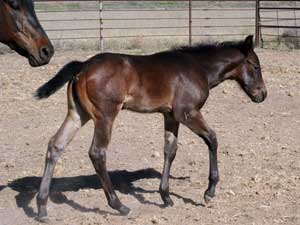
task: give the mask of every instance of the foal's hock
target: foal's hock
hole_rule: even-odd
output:
[[[227,42],[212,44],[201,44],[189,47],[182,47],[146,56],[105,53],[97,55],[84,62],[71,62],[61,69],[55,77],[39,88],[36,94],[37,98],[47,98],[68,82],[68,112],[65,120],[59,130],[50,140],[46,160],[46,165],[37,200],[38,208],[38,216],[41,221],[47,217],[46,205],[49,193],[51,179],[56,162],[66,146],[72,139],[75,134],[88,120],[92,119],[95,126],[93,141],[89,151],[90,158],[100,179],[109,205],[125,216],[131,210],[121,203],[114,190],[106,168],[106,151],[110,142],[113,122],[120,110],[125,109],[140,112],[159,112],[163,114],[165,127],[164,165],[159,191],[165,206],[173,205],[169,192],[169,175],[171,166],[177,152],[177,140],[179,124],[184,124],[205,141],[208,147],[210,164],[209,171],[209,182],[208,187],[204,194],[205,201],[209,201],[215,194],[215,190],[219,177],[217,162],[217,140],[215,132],[206,123],[200,111],[209,95],[209,90],[225,80],[230,79],[236,80],[251,99],[255,102],[260,103],[266,98],[267,92],[262,78],[259,60],[253,49],[253,36],[248,36],[244,41],[236,42]]]

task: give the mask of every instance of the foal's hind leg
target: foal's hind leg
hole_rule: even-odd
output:
[[[176,155],[177,147],[177,140],[179,124],[177,121],[175,121],[172,115],[166,114],[165,116],[164,114],[165,133],[165,137],[164,156],[164,166],[160,185],[159,190],[163,201],[166,207],[167,206],[172,206],[173,202],[170,197],[169,192],[169,179],[170,169],[173,161]]]
[[[111,118],[111,116],[101,116],[101,118],[97,118],[94,122],[95,122],[95,130],[92,144],[90,148],[89,154],[90,158],[99,177],[103,187],[108,203],[112,208],[119,211],[122,215],[126,215],[129,213],[130,209],[123,205],[120,201],[115,192],[106,167],[106,152],[111,136],[111,132],[114,118]]]
[[[38,220],[43,221],[47,219],[47,211],[46,206],[49,194],[50,185],[56,163],[62,153],[62,152],[67,145],[72,139],[77,131],[82,126],[87,122],[88,118],[84,113],[79,113],[74,109],[69,109],[68,115],[62,125],[54,136],[50,139],[47,152],[46,159],[46,163],[43,177],[41,182],[40,187],[37,198],[38,212]]]
[[[211,198],[215,196],[215,190],[219,177],[217,161],[217,152],[218,144],[215,132],[211,129],[205,121],[202,115],[199,111],[193,110],[192,111],[186,114],[185,113],[185,118],[182,122],[187,126],[195,133],[203,139],[207,145],[209,149],[209,158],[210,162],[209,171],[209,184],[207,190],[205,191],[204,198],[206,202],[209,202]]]

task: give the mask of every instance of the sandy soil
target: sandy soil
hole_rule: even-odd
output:
[[[49,224],[67,225],[72,224],[82,225],[111,224],[198,224],[275,225],[279,224],[290,225],[300,224],[300,68],[300,51],[286,52],[267,50],[258,50],[269,95],[266,101],[261,104],[253,104],[234,82],[229,81],[212,90],[208,101],[203,110],[204,116],[217,133],[219,141],[219,167],[221,179],[217,188],[217,196],[209,206],[205,205],[202,197],[208,182],[208,153],[206,144],[184,126],[180,128],[178,153],[171,172],[170,188],[175,205],[169,208],[161,208],[162,203],[158,190],[163,162],[163,129],[162,116],[158,114],[140,114],[122,111],[114,124],[113,137],[108,154],[108,165],[114,185],[122,202],[131,208],[132,212],[129,216],[122,217],[108,207],[104,194],[88,157],[88,150],[93,132],[93,125],[90,123],[81,130],[66,150],[57,166],[52,187],[51,199],[48,204]],[[46,101],[37,101],[32,96],[34,90],[46,81],[63,65],[73,59],[84,59],[96,52],[58,52],[49,66],[41,68],[30,68],[25,60],[13,54],[0,56],[0,144],[0,225],[12,225],[39,224],[34,219],[37,212],[35,197],[44,165],[44,159],[48,141],[63,121],[66,111],[66,97],[65,88]]]

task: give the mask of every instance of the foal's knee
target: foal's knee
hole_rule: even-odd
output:
[[[55,138],[51,138],[48,144],[48,146],[47,157],[46,157],[48,161],[54,162],[58,160],[58,159],[62,153],[64,149],[64,146],[57,143],[56,144]]]

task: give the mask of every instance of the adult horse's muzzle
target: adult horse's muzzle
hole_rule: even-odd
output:
[[[48,64],[54,53],[54,48],[47,36],[43,37],[38,38],[40,39],[35,40],[29,39],[26,43],[28,53],[28,57],[29,63],[32,67],[44,66],[42,65]]]
[[[50,44],[51,45],[46,45],[39,48],[37,55],[31,54],[30,53],[28,57],[29,63],[32,67],[36,67],[41,66],[48,64],[54,53],[54,49],[52,45]]]
[[[29,63],[32,67],[36,67],[41,66],[48,64],[54,53],[54,48],[47,36],[45,39],[44,37],[36,40],[28,37],[23,34],[23,33],[20,32],[15,35],[15,40],[17,40],[12,43],[9,43],[10,48],[11,48],[17,52],[21,55],[26,57],[28,59]]]

